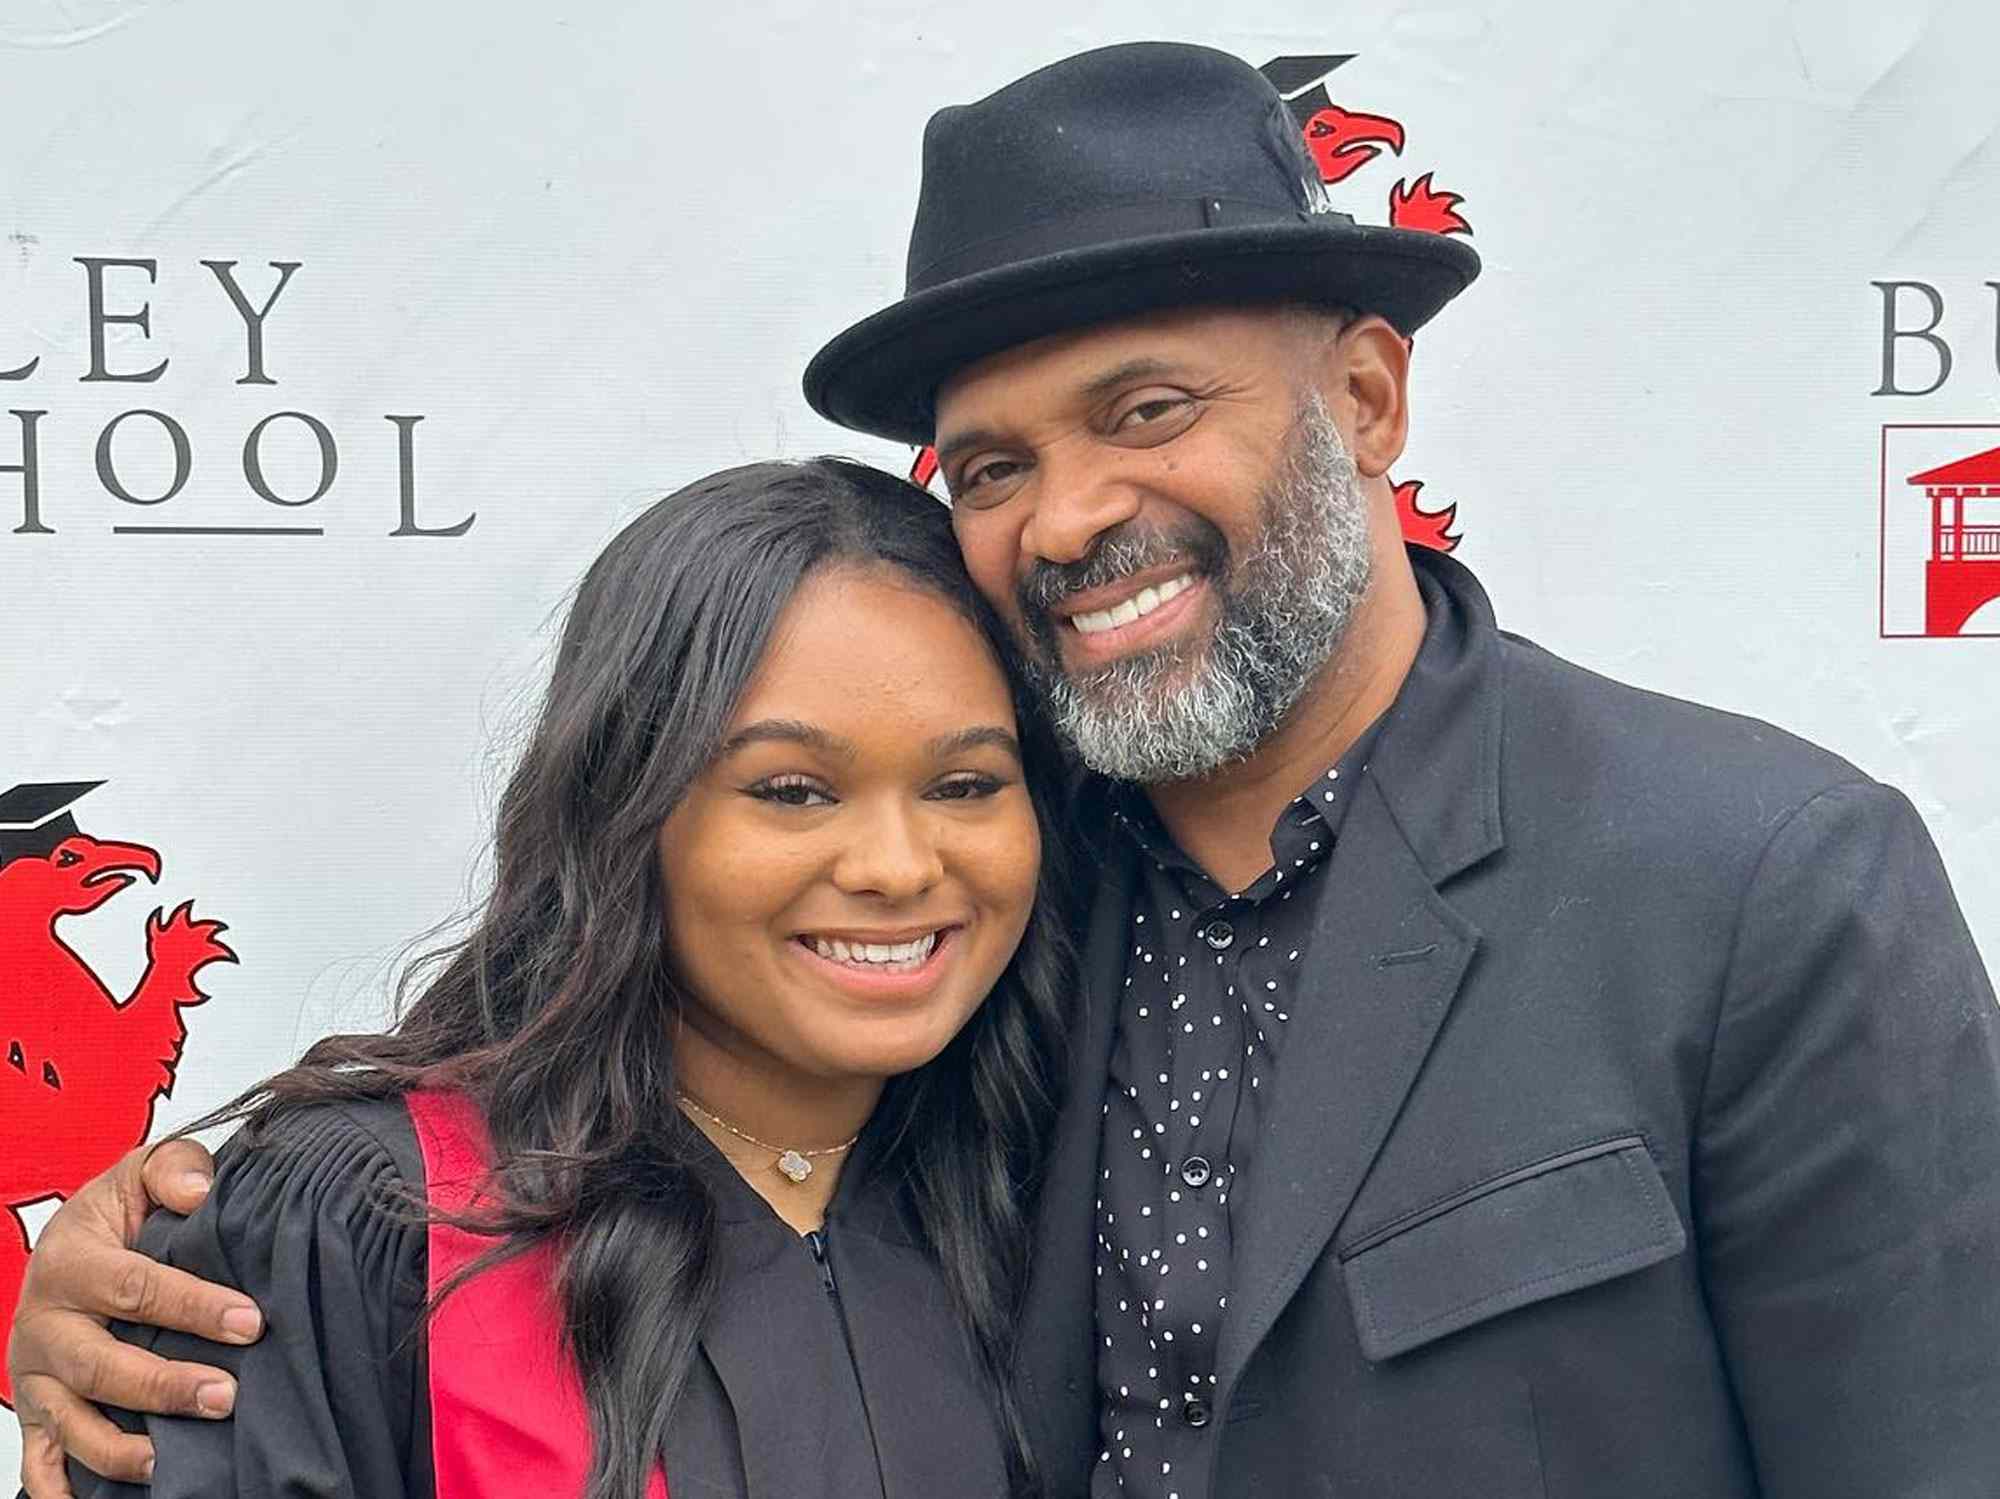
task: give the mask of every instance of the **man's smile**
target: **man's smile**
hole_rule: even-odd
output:
[[[1097,634],[1129,624],[1150,614],[1193,584],[1195,580],[1192,572],[1183,572],[1157,585],[1145,584],[1116,602],[1094,610],[1070,609],[1068,618],[1075,629],[1084,634]]]
[[[1058,639],[1065,665],[1073,670],[1089,670],[1155,646],[1186,625],[1211,590],[1205,578],[1182,563],[1175,563],[1176,572],[1136,575],[1109,587],[1064,599],[1054,611],[1064,621]]]

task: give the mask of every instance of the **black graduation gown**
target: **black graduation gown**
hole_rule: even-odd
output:
[[[157,1454],[152,1499],[299,1493],[430,1499],[433,1489],[425,1340],[419,1326],[427,1275],[427,1229],[390,1211],[386,1191],[423,1180],[422,1154],[401,1101],[316,1107],[284,1117],[263,1147],[224,1146],[211,1196],[189,1219],[158,1213],[146,1224],[140,1247],[166,1263],[243,1289],[263,1306],[268,1330],[256,1345],[228,1349],[163,1329],[118,1327],[121,1336],[164,1355],[228,1367],[240,1381],[233,1421],[143,1417]],[[992,1402],[931,1259],[920,1249],[893,1191],[853,1160],[826,1218],[824,1268],[809,1246],[714,1152],[722,1288],[688,1386],[671,1423],[665,1472],[672,1499],[835,1499],[1005,1496],[1004,1460]],[[98,1478],[71,1463],[78,1499],[147,1493]]]

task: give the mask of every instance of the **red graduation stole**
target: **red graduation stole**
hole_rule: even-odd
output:
[[[446,1298],[427,1327],[429,1390],[436,1499],[494,1499],[523,1495],[581,1495],[591,1460],[589,1423],[580,1380],[563,1346],[552,1246],[544,1246],[476,1275]],[[458,1212],[472,1206],[492,1161],[485,1121],[470,1099],[460,1092],[420,1091],[405,1096],[426,1171],[428,1201],[436,1207]],[[434,1221],[428,1228],[428,1288],[433,1295],[456,1272],[491,1247],[494,1240]],[[647,1486],[648,1499],[668,1499],[664,1474],[656,1467]]]

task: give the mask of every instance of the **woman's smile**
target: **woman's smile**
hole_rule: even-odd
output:
[[[792,946],[817,977],[852,995],[868,1000],[905,998],[923,994],[937,983],[951,957],[960,923],[930,927],[913,937],[894,938],[887,934],[847,933],[840,935],[814,933],[793,939]]]

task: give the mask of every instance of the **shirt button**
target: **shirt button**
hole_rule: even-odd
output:
[[[1210,1419],[1210,1410],[1208,1404],[1199,1397],[1189,1396],[1183,1403],[1182,1414],[1185,1424],[1191,1428],[1199,1429],[1206,1426]]]
[[[1209,1182],[1212,1176],[1211,1164],[1202,1155],[1189,1156],[1183,1163],[1180,1174],[1185,1184],[1192,1188],[1201,1188]]]
[[[1235,936],[1231,923],[1218,919],[1211,922],[1202,932],[1203,939],[1213,948],[1217,950],[1227,949],[1233,942]]]

